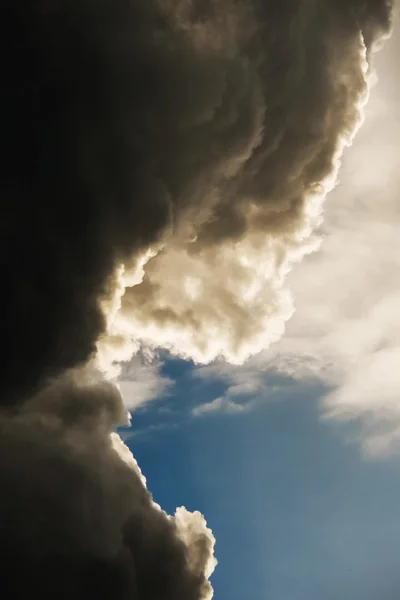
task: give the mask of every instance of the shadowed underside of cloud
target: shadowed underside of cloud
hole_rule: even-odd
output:
[[[181,64],[176,83],[176,111],[168,116],[168,133],[163,122],[158,125],[158,135],[165,141],[172,134],[163,181],[171,193],[174,222],[166,237],[145,264],[141,281],[127,288],[121,299],[121,306],[109,330],[119,338],[140,340],[152,347],[165,347],[184,358],[206,363],[220,355],[230,362],[240,363],[280,338],[286,321],[293,311],[290,295],[284,286],[285,276],[293,264],[318,246],[311,232],[319,222],[321,201],[334,184],[339,159],[344,146],[350,144],[360,119],[367,92],[367,59],[373,38],[388,29],[389,4],[374,3],[369,8],[338,2],[304,3],[291,1],[274,8],[272,3],[209,2],[199,22],[188,9],[177,26],[181,40],[189,54]],[[217,31],[214,10],[220,11],[223,5],[227,17],[219,14]],[[187,115],[186,99],[188,94],[193,94],[193,102]],[[163,151],[159,144],[150,158]],[[190,61],[190,51],[197,57],[195,63]],[[164,60],[176,60],[173,53]]]
[[[134,458],[113,430],[124,418],[125,410],[115,386],[102,384],[85,386],[67,378],[45,390],[28,402],[23,411],[0,418],[0,483],[2,491],[0,502],[0,536],[4,550],[0,568],[2,597],[21,598],[34,593],[43,598],[124,598],[128,599],[179,598],[211,598],[212,592],[208,579],[215,565],[212,553],[214,539],[200,513],[189,513],[183,508],[178,509],[174,518],[167,516],[153,501]]]
[[[172,520],[153,503],[131,455],[112,431],[126,419],[118,390],[100,378],[117,374],[113,367],[139,350],[143,342],[204,363],[220,355],[236,363],[278,339],[293,307],[282,282],[291,265],[316,247],[311,233],[319,218],[321,201],[334,182],[341,152],[353,139],[367,94],[368,61],[376,41],[389,32],[392,3],[388,0],[261,1],[217,0],[55,0],[6,0],[1,19],[2,56],[7,57],[2,74],[2,210],[0,248],[2,283],[0,322],[4,350],[1,364],[0,471],[0,526],[8,557],[0,566],[1,598],[25,598],[28,593],[60,598],[207,599],[212,592],[208,579],[213,567],[213,538],[200,515],[180,509]]]

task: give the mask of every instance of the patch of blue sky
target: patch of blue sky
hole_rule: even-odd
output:
[[[320,384],[311,386],[284,380],[275,378],[273,396],[260,392],[252,410],[238,414],[211,413],[200,419],[192,416],[190,408],[222,395],[230,383],[219,380],[198,380],[192,366],[175,361],[164,365],[165,373],[176,380],[173,392],[164,399],[165,407],[172,406],[171,413],[161,412],[152,403],[134,414],[134,431],[142,431],[144,435],[133,435],[128,442],[143,470],[155,499],[170,513],[179,505],[204,513],[217,539],[216,552],[219,564],[212,579],[217,600],[389,600],[400,592],[400,573],[398,569],[400,550],[400,522],[398,518],[400,491],[400,469],[395,461],[377,462],[363,460],[359,446],[345,441],[358,436],[356,426],[320,422],[318,405],[325,390]]]

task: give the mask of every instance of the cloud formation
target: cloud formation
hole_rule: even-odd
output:
[[[280,338],[287,320],[293,312],[290,294],[284,287],[284,279],[292,264],[317,247],[311,231],[319,222],[322,199],[334,184],[340,156],[345,146],[350,144],[361,119],[368,89],[367,60],[375,39],[388,31],[390,10],[387,3],[354,4],[329,2],[283,2],[277,9],[269,2],[225,2],[225,16],[220,15],[216,32],[215,10],[221,10],[222,2],[209,2],[200,19],[188,10],[182,11],[179,26],[183,44],[188,44],[187,57],[176,74],[176,112],[168,116],[168,133],[161,122],[157,130],[164,141],[172,135],[163,181],[173,193],[175,224],[165,245],[147,262],[141,283],[128,288],[121,300],[121,308],[114,322],[114,331],[154,346],[166,347],[182,357],[205,363],[219,356],[239,364]],[[195,101],[189,108],[181,103],[191,93]],[[159,145],[151,157],[162,151]],[[190,51],[197,58],[190,62]]]
[[[289,276],[298,309],[287,328],[287,336],[277,345],[276,352],[280,354],[273,359],[274,348],[267,355],[295,376],[317,378],[328,383],[332,390],[324,401],[324,413],[328,418],[342,420],[361,420],[363,430],[360,440],[365,453],[370,456],[386,455],[398,451],[400,424],[398,367],[400,356],[400,331],[398,319],[400,296],[398,223],[399,219],[398,201],[400,185],[399,172],[399,147],[400,133],[399,90],[395,76],[396,66],[393,61],[400,49],[399,20],[397,15],[392,39],[375,60],[379,81],[372,91],[365,124],[345,160],[341,174],[341,184],[331,196],[327,207],[325,223],[325,239],[320,252]]]
[[[4,39],[13,58],[4,71],[3,145],[7,150],[2,166],[3,199],[2,272],[3,283],[2,330],[6,356],[2,363],[3,403],[41,384],[43,380],[84,362],[96,353],[96,343],[109,321],[109,336],[103,345],[117,358],[129,356],[141,341],[168,347],[181,355],[205,362],[220,354],[237,363],[279,338],[292,311],[291,300],[281,283],[290,265],[316,246],[309,234],[319,218],[321,197],[333,184],[341,150],[351,141],[367,94],[366,58],[375,41],[389,30],[391,1],[372,1],[276,2],[227,0],[122,2],[63,0],[55,2],[6,2]],[[114,319],[104,314],[117,307],[119,298],[122,305]]]
[[[273,394],[275,371],[298,383],[290,393],[306,392],[310,384],[321,383],[326,392],[322,405],[324,418],[342,422],[351,421],[362,424],[358,439],[366,456],[384,456],[398,451],[400,446],[399,362],[400,358],[400,331],[398,315],[400,280],[399,214],[398,203],[400,184],[399,172],[400,162],[400,100],[395,61],[400,49],[399,18],[397,14],[393,36],[374,60],[378,80],[371,91],[370,100],[366,109],[366,120],[351,149],[346,155],[340,173],[339,184],[330,196],[326,206],[323,228],[324,241],[319,252],[309,257],[288,275],[288,282],[295,298],[296,310],[282,339],[268,350],[253,358],[239,369],[220,362],[196,369],[202,379],[219,377],[229,385],[225,395],[230,399],[238,389],[251,398]],[[285,394],[284,380],[277,385],[278,394]]]
[[[246,410],[246,407],[241,404],[234,402],[229,397],[224,396],[222,397],[218,397],[211,401],[212,402],[207,402],[195,407],[192,411],[193,416],[197,417],[209,414],[216,413],[227,413],[234,414],[242,412]]]
[[[237,363],[278,339],[293,308],[283,283],[290,266],[316,247],[311,231],[319,221],[322,198],[333,187],[342,149],[352,141],[368,91],[368,59],[376,42],[390,31],[391,1],[307,0],[251,0],[85,0],[6,0],[2,13],[3,56],[10,57],[2,72],[2,211],[0,245],[2,288],[0,315],[3,350],[0,381],[1,414],[0,419],[0,529],[8,557],[2,564],[1,597],[21,598],[34,591],[44,597],[85,597],[199,600],[209,598],[214,540],[201,515],[180,509],[172,520],[153,503],[134,460],[112,430],[127,420],[119,392],[98,375],[116,376],[115,365],[145,346],[164,347],[177,354],[205,363],[219,355]]]
[[[148,402],[166,395],[171,389],[173,385],[173,381],[164,375],[161,370],[162,364],[152,356],[148,357],[141,355],[137,355],[128,363],[124,364],[119,375],[118,386],[122,394],[126,408],[129,410],[135,410],[144,405]]]
[[[0,537],[4,550],[1,567],[1,595],[5,598],[23,598],[35,592],[42,598],[92,598],[145,599],[166,598],[209,599],[213,594],[208,578],[216,565],[212,555],[214,539],[202,516],[179,507],[174,518],[168,516],[154,502],[133,456],[113,430],[124,419],[125,410],[117,390],[112,384],[83,385],[68,377],[41,392],[13,415],[0,417],[0,483],[2,491],[0,502]]]

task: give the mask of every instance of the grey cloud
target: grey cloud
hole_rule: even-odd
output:
[[[326,2],[254,2],[249,3],[226,3],[227,17],[221,17],[218,23],[222,34],[229,38],[230,44],[205,48],[193,42],[196,58],[188,75],[184,60],[175,89],[183,85],[196,91],[190,119],[180,103],[187,98],[179,90],[173,132],[161,136],[163,140],[175,139],[166,156],[167,162],[163,178],[184,215],[191,214],[190,228],[183,220],[184,233],[179,232],[180,220],[165,247],[146,264],[142,283],[129,288],[122,299],[120,331],[143,340],[153,346],[166,346],[173,352],[200,362],[206,362],[220,355],[233,362],[239,362],[268,346],[282,335],[284,323],[292,314],[291,300],[283,286],[285,274],[292,265],[315,247],[311,234],[318,221],[320,205],[317,195],[323,196],[332,186],[342,149],[350,143],[361,118],[368,87],[366,62],[375,41],[390,30],[390,3]],[[213,38],[214,13],[210,10],[204,14],[201,24],[185,16],[183,32],[190,32],[191,40]],[[239,6],[247,8],[237,29],[235,19]],[[200,114],[208,115],[200,125],[198,119]],[[175,163],[178,170],[172,184]]]
[[[103,385],[85,387],[68,377],[52,385],[13,414],[0,418],[0,537],[3,549],[0,565],[0,590],[3,598],[21,598],[34,592],[44,598],[115,598],[143,599],[210,598],[211,590],[207,577],[214,565],[212,554],[214,540],[200,515],[179,509],[175,518],[170,518],[155,504],[145,486],[145,481],[129,451],[112,431],[125,412],[120,397],[113,386]]]

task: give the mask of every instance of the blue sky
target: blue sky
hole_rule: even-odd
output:
[[[289,600],[344,600],[395,599],[400,591],[398,560],[400,553],[400,522],[399,518],[400,470],[398,460],[374,461],[363,459],[358,445],[350,435],[352,428],[320,421],[318,403],[324,390],[319,386],[295,386],[291,391],[258,403],[251,411],[236,414],[214,413],[195,418],[177,408],[196,399],[196,387],[199,401],[222,391],[218,385],[197,386],[189,365],[174,360],[167,372],[175,378],[176,384],[172,395],[135,413],[133,423],[135,433],[128,442],[148,480],[148,484],[156,499],[169,513],[182,503],[189,509],[203,511],[217,539],[216,552],[219,564],[212,579],[216,599]],[[149,429],[155,422],[159,428]]]

